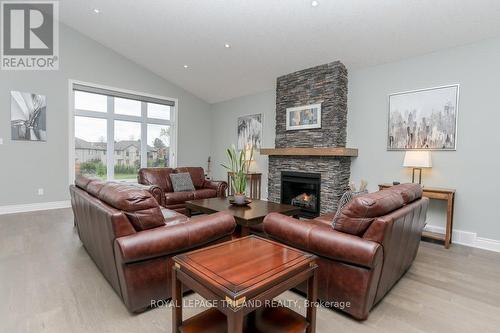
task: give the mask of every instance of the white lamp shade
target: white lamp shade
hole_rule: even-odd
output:
[[[432,166],[431,155],[430,151],[406,151],[403,164],[403,167],[422,168],[431,168]]]
[[[255,160],[255,156],[253,146],[249,144],[245,147],[244,151],[244,155],[245,161],[253,161]]]

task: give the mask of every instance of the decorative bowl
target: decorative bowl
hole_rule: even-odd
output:
[[[231,205],[238,206],[245,206],[251,203],[253,201],[249,198],[245,198],[244,202],[242,203],[237,203],[234,198],[235,197],[231,197],[229,198],[229,202]]]

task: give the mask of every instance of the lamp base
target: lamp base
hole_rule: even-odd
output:
[[[418,184],[422,185],[421,184],[422,172],[422,168],[412,168],[412,183],[415,183],[415,172],[416,170],[419,171],[419,175]]]

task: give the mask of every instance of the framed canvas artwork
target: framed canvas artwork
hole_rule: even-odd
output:
[[[418,90],[393,94],[389,95],[389,112],[387,150],[420,150],[424,149],[435,150],[456,150],[457,138],[457,123],[459,92],[459,84]]]
[[[262,131],[263,127],[262,120],[262,114],[254,114],[256,115],[251,115],[239,117],[237,123],[237,145],[239,150],[246,149],[252,147],[255,149],[260,149],[262,141]]]
[[[321,128],[321,103],[296,107],[288,108],[286,110],[286,131],[292,130],[311,129]]]
[[[11,140],[34,141],[46,141],[46,137],[47,133],[46,128],[46,97],[43,95],[36,94],[17,91],[11,91]]]

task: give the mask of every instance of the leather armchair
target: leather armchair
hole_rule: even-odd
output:
[[[140,312],[146,309],[156,301],[164,300],[171,297],[171,268],[173,264],[172,257],[179,253],[224,241],[230,240],[236,224],[232,216],[223,212],[191,219],[177,212],[159,206],[158,200],[152,195],[157,193],[157,187],[141,186],[124,183],[105,182],[78,176],[74,185],[70,186],[71,201],[75,219],[75,224],[80,238],[85,248],[104,276],[131,312]]]
[[[176,169],[170,168],[143,168],[139,170],[138,177],[138,183],[145,185],[155,185],[163,191],[163,195],[160,204],[164,207],[174,210],[181,213],[185,213],[185,201],[218,197],[225,197],[228,184],[224,181],[211,181],[205,179],[203,167],[181,167]],[[189,173],[193,182],[195,189],[194,191],[178,192],[174,192],[170,178],[170,174],[175,173],[185,173]]]
[[[366,319],[374,305],[381,300],[410,267],[416,255],[424,225],[428,206],[428,199],[421,197],[421,187],[416,184],[404,184],[390,189],[357,197],[344,208],[337,224],[332,228],[333,213],[313,220],[299,220],[276,213],[269,214],[264,221],[264,229],[268,236],[281,242],[318,255],[318,295],[325,305],[340,309],[360,320]],[[339,304],[348,304],[350,306],[341,308]],[[305,292],[305,285],[298,289]]]

